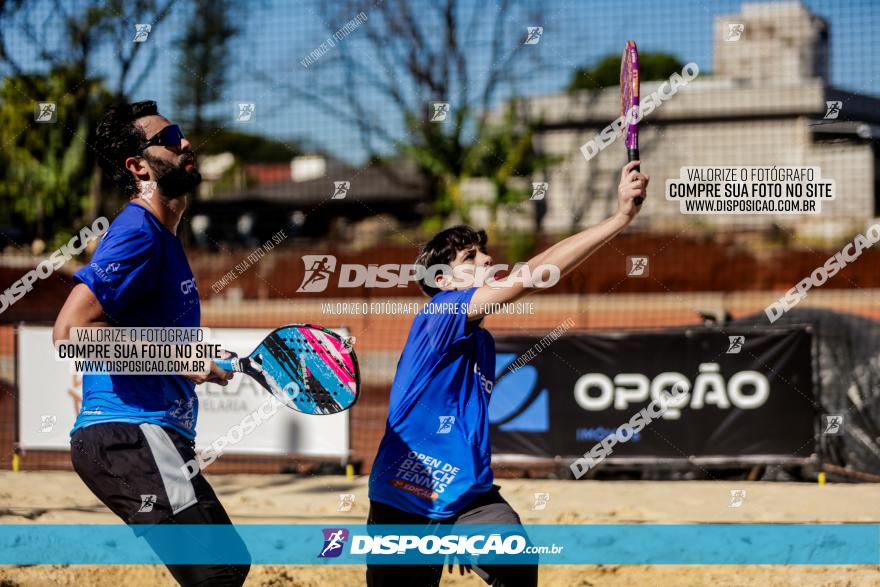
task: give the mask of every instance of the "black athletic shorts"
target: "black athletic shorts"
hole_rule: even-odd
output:
[[[208,482],[200,472],[188,480],[184,465],[195,457],[194,442],[171,429],[148,423],[112,423],[96,424],[78,429],[71,438],[71,457],[74,468],[82,480],[103,503],[133,529],[136,534],[151,542],[150,533],[141,531],[137,526],[144,524],[212,524],[229,525],[228,531],[219,532],[210,539],[222,541],[222,549],[236,553],[237,560],[250,560],[246,548]],[[250,569],[250,564],[218,564],[214,565],[166,565],[173,576],[182,585],[191,586],[198,585],[241,586]],[[220,545],[205,544],[206,552],[217,552]],[[153,542],[151,546],[161,558],[163,546]]]
[[[521,525],[520,518],[499,492],[499,486],[494,486],[491,490],[475,499],[457,514],[449,519],[436,520],[407,512],[371,499],[367,525],[381,524],[434,526],[444,524]],[[440,584],[444,565],[372,565],[368,555],[367,576],[368,587],[434,587]],[[538,557],[534,556],[534,564],[500,565],[477,565],[472,567],[472,571],[493,587],[536,587],[538,583]]]

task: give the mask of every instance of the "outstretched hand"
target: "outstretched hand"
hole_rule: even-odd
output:
[[[185,373],[181,375],[198,385],[204,383],[214,383],[222,386],[226,386],[233,376],[233,372],[228,372],[218,366],[215,362],[211,361],[209,371],[198,373]],[[234,352],[223,351],[221,358],[227,358],[231,356],[237,356]]]
[[[618,214],[624,215],[630,219],[634,218],[640,210],[640,206],[637,206],[634,201],[636,197],[640,197],[644,201],[647,197],[647,187],[651,178],[634,169],[640,165],[640,160],[635,160],[626,164],[622,169],[620,182],[618,188]]]

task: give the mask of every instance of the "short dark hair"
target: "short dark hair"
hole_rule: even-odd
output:
[[[112,179],[126,196],[138,192],[134,176],[125,168],[124,162],[129,157],[140,155],[140,147],[146,140],[146,135],[142,128],[136,126],[132,123],[139,118],[158,114],[156,101],[143,101],[132,103],[111,105],[105,112],[96,129],[95,147],[98,157],[98,161],[105,174]]]
[[[481,251],[486,252],[487,235],[484,229],[477,230],[467,225],[457,225],[441,231],[425,244],[416,260],[416,264],[426,268],[443,264],[447,265],[454,260],[458,252],[476,245]],[[431,298],[441,291],[434,283],[427,283],[430,276],[427,271],[425,277],[419,281],[420,289]]]

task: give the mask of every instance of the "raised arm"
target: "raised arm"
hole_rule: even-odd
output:
[[[637,160],[628,163],[623,167],[618,192],[618,209],[616,213],[603,221],[557,243],[528,261],[529,269],[533,272],[539,265],[550,264],[559,268],[560,277],[564,276],[582,263],[594,252],[624,229],[639,212],[641,206],[636,206],[633,200],[637,197],[646,198],[648,184],[651,178],[634,170],[641,163]],[[493,283],[481,286],[474,294],[468,314],[468,319],[473,320],[481,318],[490,312],[492,306],[512,302],[537,290],[525,286],[522,282],[509,277]]]
[[[108,326],[101,305],[91,290],[87,285],[80,283],[75,286],[69,295],[56,320],[53,330],[53,342],[56,343],[60,341],[69,340],[71,329],[79,327],[95,327]]]

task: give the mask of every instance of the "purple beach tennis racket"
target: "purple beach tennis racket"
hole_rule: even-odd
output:
[[[639,159],[638,133],[638,118],[635,112],[630,114],[631,108],[639,108],[639,67],[637,47],[635,41],[627,40],[622,57],[620,75],[621,101],[621,113],[624,118],[624,143],[627,150],[627,156],[629,162]],[[644,199],[637,196],[634,200],[635,205],[640,206]],[[636,167],[635,171],[640,171],[640,167]]]
[[[317,415],[333,414],[349,409],[358,399],[360,387],[360,374],[356,356],[349,339],[345,339],[338,334],[321,326],[306,324],[292,324],[273,330],[248,357],[230,357],[213,361],[223,369],[246,374],[254,379],[286,406],[301,413]]]

